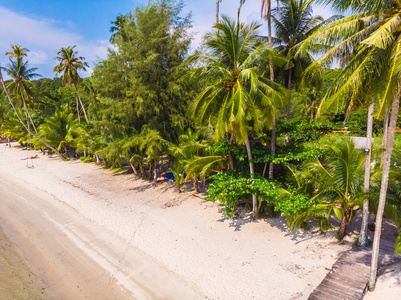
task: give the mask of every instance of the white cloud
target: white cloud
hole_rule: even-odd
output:
[[[71,22],[67,22],[67,28],[61,28],[56,21],[51,19],[37,18],[20,14],[0,6],[0,14],[2,17],[0,20],[0,61],[4,64],[9,60],[1,54],[10,50],[9,44],[18,44],[31,50],[28,57],[30,65],[39,67],[38,72],[47,77],[53,77],[52,69],[56,62],[53,58],[62,47],[77,45],[77,50],[80,56],[84,56],[92,68],[98,57],[105,57],[107,52],[108,42],[103,40],[97,41],[88,41],[83,36],[68,30],[74,27]],[[84,76],[91,75],[87,71]]]
[[[31,15],[25,15],[0,6],[0,56],[0,61],[3,65],[8,63],[8,59],[3,55],[5,51],[10,50],[9,44],[17,44],[30,49],[29,58],[30,65],[35,66],[39,68],[38,72],[47,77],[54,77],[52,69],[57,62],[52,59],[62,47],[77,45],[77,50],[80,56],[84,56],[91,68],[86,72],[81,74],[84,76],[90,76],[93,65],[100,58],[105,58],[107,54],[107,48],[111,46],[107,40],[88,40],[83,36],[74,32],[78,24],[68,21],[61,23],[54,19],[50,19],[42,18]],[[201,45],[203,37],[206,32],[210,31],[215,22],[216,4],[216,0],[187,0],[184,9],[184,14],[192,11],[193,19],[193,27],[190,32],[194,34],[194,40],[192,44],[192,48],[197,48]],[[247,0],[242,9],[241,16],[241,20],[248,23],[253,21],[259,22],[263,25],[259,30],[259,34],[263,35],[267,35],[267,28],[266,23],[260,16],[261,0]],[[226,15],[233,19],[237,18],[237,13],[239,4],[239,0],[223,0],[220,6],[220,15]],[[326,18],[334,14],[328,7],[315,7],[314,14],[319,14]]]
[[[31,64],[40,65],[48,63],[48,56],[43,50],[39,50],[37,51],[33,51],[29,52],[28,57],[29,61]]]
[[[197,48],[201,44],[202,38],[206,32],[210,31],[216,20],[216,0],[208,0],[198,1],[194,0],[192,1],[188,1],[184,9],[184,12],[192,11],[193,17],[193,28],[191,32],[196,33],[192,46]],[[267,35],[267,26],[265,20],[262,19],[260,11],[261,7],[261,0],[247,0],[243,6],[241,12],[241,21],[249,23],[252,22],[258,22],[262,24],[259,30],[259,34],[263,35]],[[232,19],[236,19],[239,5],[239,0],[223,0],[220,6],[220,17],[224,15],[228,16]],[[313,14],[322,16],[325,19],[335,14],[328,6],[318,6],[314,5],[314,9]],[[273,7],[275,7],[275,2],[273,2]]]

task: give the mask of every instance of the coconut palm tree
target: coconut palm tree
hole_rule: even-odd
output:
[[[76,146],[76,140],[84,129],[77,121],[73,113],[68,113],[66,105],[60,109],[55,112],[52,116],[46,118],[44,123],[39,126],[39,131],[40,135],[47,143],[51,145],[59,151],[63,151],[66,157],[68,148]],[[34,143],[38,146],[42,146],[40,140]]]
[[[120,37],[124,40],[128,39],[127,38],[127,34],[124,31],[126,25],[131,21],[132,21],[132,17],[130,14],[124,15],[119,15],[117,16],[115,21],[111,21],[112,27],[111,25],[110,30],[109,30],[112,34],[110,38],[110,42],[114,44],[116,43],[118,37]]]
[[[272,34],[272,28],[271,24],[272,16],[272,9],[271,0],[261,0],[261,16],[266,20],[268,29],[268,45],[271,49],[273,47]],[[270,147],[271,154],[275,154],[276,144],[276,117],[274,114],[272,121],[272,134],[271,138]],[[272,61],[269,61],[269,69],[270,81],[274,83],[274,72],[273,65]],[[273,179],[273,171],[274,163],[270,161],[269,168],[269,179]]]
[[[387,145],[384,155],[383,169],[379,203],[377,213],[375,235],[373,245],[371,272],[369,284],[369,290],[374,289],[376,278],[379,248],[383,213],[386,201],[386,196],[389,180],[390,163],[394,144],[394,137],[398,115],[401,90],[401,2],[397,0],[391,1],[364,1],[324,0],[324,2],[343,12],[348,11],[354,14],[331,23],[309,37],[300,44],[298,53],[310,51],[325,52],[314,64],[319,64],[331,62],[337,58],[345,62],[346,66],[328,93],[324,102],[328,105],[341,101],[352,95],[359,99],[367,99],[378,98],[377,117],[382,117],[387,107],[392,110],[387,136]]]
[[[19,114],[18,110],[14,104],[8,92],[6,85],[5,85],[1,70],[3,69],[1,67],[0,70],[0,81],[7,98],[14,111],[15,115],[17,116],[18,120],[28,133],[32,135],[46,146],[48,147],[55,153],[59,156],[62,157],[62,156],[59,151],[50,145],[42,139],[36,134],[31,131],[28,125],[22,119]]]
[[[397,255],[401,255],[401,172],[400,163],[401,153],[398,149],[394,149],[394,154],[392,160],[394,162],[393,167],[389,174],[389,184],[386,197],[386,204],[384,210],[384,216],[389,219],[393,221],[399,229],[399,233],[396,241],[395,254]],[[375,172],[372,176],[370,193],[366,195],[369,199],[369,207],[372,212],[376,212],[377,211],[380,194],[381,182],[382,176],[382,172]]]
[[[289,95],[290,98],[287,105],[287,112],[286,117],[288,125],[290,120],[291,102],[291,93],[294,85],[299,88],[301,84],[305,82],[305,78],[302,74],[308,65],[312,64],[314,60],[312,56],[308,53],[304,56],[300,56],[294,57],[293,47],[318,30],[329,23],[337,19],[339,16],[334,16],[326,20],[319,16],[313,16],[313,12],[312,8],[313,0],[280,0],[280,10],[273,9],[272,19],[275,29],[276,41],[279,45],[278,50],[281,54],[287,58],[287,64],[284,73],[287,83],[287,87],[290,92]],[[308,78],[311,82],[319,80],[321,73],[315,72],[318,78]]]
[[[204,46],[207,50],[207,54],[197,53],[191,59],[204,63],[204,67],[197,70],[195,74],[212,82],[192,104],[192,114],[199,126],[206,125],[210,122],[214,125],[214,139],[219,140],[226,132],[236,137],[237,144],[246,144],[251,177],[255,176],[249,139],[249,127],[252,126],[259,133],[266,122],[270,123],[275,111],[285,100],[286,93],[283,87],[263,77],[264,70],[260,70],[259,66],[274,56],[271,50],[262,42],[258,38],[254,31],[261,26],[254,23],[248,25],[238,22],[234,22],[223,16],[221,21],[214,26],[215,32],[206,34]],[[257,197],[253,194],[253,217],[257,219]]]
[[[63,48],[57,53],[59,56],[53,58],[59,61],[59,64],[54,67],[54,72],[56,72],[56,76],[61,73],[63,73],[62,79],[64,84],[68,84],[71,89],[73,85],[76,92],[76,106],[77,110],[78,120],[80,123],[80,114],[79,103],[81,106],[85,117],[86,123],[88,120],[85,108],[81,100],[78,90],[77,85],[80,81],[80,77],[78,73],[81,70],[86,71],[86,67],[89,67],[87,63],[85,62],[85,58],[81,56],[77,56],[78,51],[74,51],[75,46],[68,46],[67,48]]]
[[[12,49],[12,51],[6,51],[5,54],[7,57],[8,55],[10,59],[15,58],[19,58],[25,56],[27,56],[27,52],[31,51],[30,50],[26,48],[22,48],[20,45],[16,45],[10,44],[10,46]]]
[[[315,202],[311,207],[291,217],[288,221],[293,228],[299,226],[306,220],[318,217],[324,217],[328,218],[332,214],[342,221],[336,236],[339,240],[343,239],[346,233],[346,227],[354,215],[354,211],[359,208],[359,197],[363,193],[364,163],[365,158],[363,152],[355,148],[355,145],[350,138],[340,139],[337,136],[336,140],[330,140],[323,144],[323,148],[330,150],[331,154],[327,157],[325,166],[317,159],[315,159],[302,165],[301,171],[295,173],[296,180],[301,183],[299,188],[304,192],[311,195],[310,201]]]
[[[211,144],[210,142],[211,138],[210,137],[209,130],[205,129],[199,129],[195,131],[190,128],[188,128],[185,133],[181,134],[179,137],[179,141],[178,145],[173,144],[168,142],[168,152],[175,158],[173,170],[180,174],[185,172],[187,174],[184,179],[187,180],[193,179],[195,193],[199,193],[199,178],[200,172],[196,172],[200,169],[201,170],[200,166],[194,167],[193,162],[196,158],[210,154],[206,149]],[[189,164],[193,167],[187,168]],[[205,139],[205,135],[207,138]]]
[[[28,61],[24,62],[22,57],[25,55],[21,55],[14,60],[14,61],[10,59],[10,63],[5,68],[1,68],[13,79],[7,84],[7,88],[14,97],[16,99],[20,101],[25,112],[27,118],[29,118],[30,122],[34,129],[37,135],[37,130],[35,125],[29,112],[27,105],[28,100],[33,96],[35,88],[34,84],[30,80],[37,77],[41,77],[42,76],[36,73],[37,68],[28,68]]]

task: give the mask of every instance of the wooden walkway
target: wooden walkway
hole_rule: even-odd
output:
[[[332,267],[330,271],[316,289],[310,295],[308,299],[313,300],[361,300],[366,290],[370,275],[371,253],[371,246],[369,247],[360,247],[353,250],[349,250],[342,254]],[[393,253],[394,251],[397,228],[387,220],[383,220],[383,226],[379,251],[378,270],[378,276],[383,271],[384,267],[397,261],[401,261],[401,257],[396,257]]]

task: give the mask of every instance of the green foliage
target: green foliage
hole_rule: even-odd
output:
[[[397,255],[401,256],[401,230],[399,230],[399,233],[396,240],[395,251],[393,252]]]
[[[94,158],[91,156],[82,157],[84,156],[80,157],[80,160],[85,163],[90,163],[94,162]]]
[[[325,140],[322,146],[327,149],[330,150],[325,158],[324,164],[318,160],[314,159],[303,164],[299,170],[295,170],[291,169],[295,177],[297,188],[297,192],[311,195],[310,201],[314,204],[289,217],[289,222],[292,228],[300,226],[306,220],[314,218],[322,217],[327,219],[330,215],[334,215],[343,222],[345,226],[351,221],[354,215],[354,211],[359,209],[359,200],[363,192],[364,166],[365,155],[362,151],[355,149],[355,145],[350,138],[331,137]],[[344,237],[339,236],[340,240]]]
[[[236,173],[231,174],[227,172],[220,172],[210,177],[213,181],[209,186],[209,194],[205,199],[209,201],[218,201],[221,203],[227,205],[225,211],[230,218],[235,208],[235,207],[241,203],[247,202],[247,198],[252,194],[256,194],[260,201],[264,201],[270,203],[274,202],[274,199],[280,194],[280,188],[274,183],[262,178],[247,178],[239,177]]]
[[[317,148],[314,148],[310,149],[305,149],[304,151],[300,152],[293,152],[295,153],[290,152],[283,154],[269,154],[262,156],[255,157],[252,162],[258,163],[273,162],[276,164],[281,164],[291,162],[300,162],[308,160],[312,158],[318,157],[322,157],[326,151],[327,150]]]
[[[320,231],[324,233],[325,232],[329,230],[334,228],[335,226],[326,218],[320,217],[316,217],[318,226],[319,224],[320,230]]]
[[[300,213],[300,212],[308,209],[314,205],[314,201],[310,201],[310,195],[299,193],[292,189],[288,189],[287,191],[283,190],[281,192],[278,196],[274,201],[275,207],[274,206],[275,211],[281,211],[282,215],[289,217],[296,214]]]
[[[194,69],[193,77],[199,78],[205,83],[203,90],[192,104],[191,114],[199,126],[206,126],[211,123],[214,127],[214,139],[217,141],[227,133],[236,138],[237,143],[243,145],[248,137],[248,127],[252,127],[256,132],[260,132],[265,125],[270,125],[277,108],[283,106],[286,100],[287,92],[281,85],[271,81],[264,76],[269,62],[283,65],[284,61],[283,57],[275,53],[255,34],[260,25],[255,23],[248,25],[223,17],[214,27],[214,31],[205,35],[205,45],[206,53],[197,52],[189,59],[194,63],[198,63],[201,67]]]
[[[173,169],[169,168],[167,172],[170,172],[174,174],[175,179],[174,179],[178,192],[181,193],[181,186],[184,181],[185,177],[182,164],[178,161],[175,162]]]
[[[310,225],[308,223],[304,222],[305,223],[301,224],[300,228],[301,228],[307,231],[308,230],[310,230]]]
[[[39,133],[42,138],[50,145],[54,147],[59,151],[63,150],[65,154],[68,148],[76,146],[76,141],[78,138],[85,130],[77,121],[72,113],[68,113],[66,106],[56,111],[54,115],[45,119],[45,123],[39,126]],[[36,147],[41,147],[45,146],[38,140],[35,140],[34,143]]]
[[[114,124],[121,124],[129,136],[133,132],[141,132],[144,125],[153,130],[157,130],[161,137],[175,143],[182,132],[190,123],[186,115],[188,104],[196,88],[196,82],[186,77],[189,71],[185,60],[191,39],[188,29],[190,28],[190,16],[181,17],[182,3],[176,3],[170,0],[156,0],[150,2],[144,7],[136,7],[135,12],[118,17],[113,26],[113,42],[116,46],[113,50],[109,49],[107,59],[100,61],[94,69],[93,76],[93,85],[98,92],[103,106],[99,113],[100,118],[110,121]]]
[[[250,196],[253,194],[257,195],[259,201],[270,204],[274,204],[275,211],[280,211],[285,216],[290,216],[298,213],[312,206],[313,202],[309,201],[309,195],[298,193],[293,190],[285,190],[276,183],[269,181],[264,178],[247,178],[241,177],[237,174],[230,171],[228,172],[220,172],[210,177],[213,181],[209,186],[209,194],[205,199],[209,201],[218,201],[221,203],[227,205],[225,211],[230,218],[234,210],[239,204],[248,203]]]

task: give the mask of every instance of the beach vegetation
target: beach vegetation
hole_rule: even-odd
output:
[[[39,78],[36,68],[31,68],[27,60],[28,49],[16,44],[5,54],[11,62],[2,69],[9,77],[8,81],[1,78],[0,111],[1,133],[23,144],[46,149],[66,159],[78,157],[85,163],[94,162],[117,172],[128,170],[140,179],[152,180],[155,185],[163,172],[173,172],[177,191],[206,192],[208,201],[220,201],[226,217],[237,217],[240,210],[253,219],[280,214],[286,218],[291,229],[309,227],[316,219],[320,231],[325,232],[332,229],[336,217],[340,223],[336,235],[341,241],[347,234],[347,227],[361,207],[364,199],[369,199],[369,211],[377,215],[377,233],[383,214],[401,228],[400,193],[400,157],[397,130],[401,124],[398,120],[399,100],[401,92],[401,33],[400,3],[396,1],[320,1],[333,6],[346,16],[334,16],[325,20],[311,12],[314,1],[294,0],[277,1],[281,9],[274,9],[272,1],[262,1],[261,12],[268,24],[268,37],[262,35],[261,24],[240,22],[241,2],[236,20],[219,13],[220,1],[216,1],[216,22],[205,36],[201,48],[192,51],[191,16],[183,14],[183,3],[170,0],[154,0],[127,13],[119,15],[110,23],[110,46],[105,57],[95,63],[91,76],[82,78],[88,65],[73,45],[59,50],[56,55],[55,78]],[[365,136],[372,130],[376,147],[363,150],[349,136]],[[364,163],[369,151],[373,161],[368,167],[372,177],[369,184],[370,192],[364,191]],[[375,121],[368,123],[368,108],[373,106]],[[401,253],[401,233],[395,250]]]

